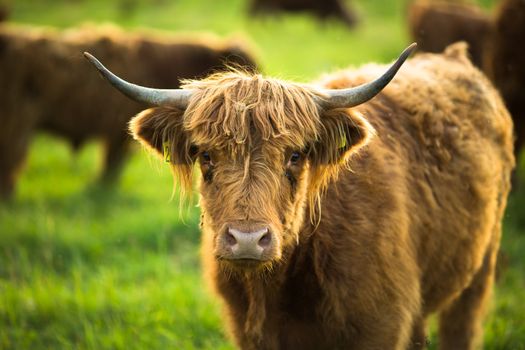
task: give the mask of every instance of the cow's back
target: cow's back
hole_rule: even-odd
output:
[[[499,244],[499,228],[509,188],[509,175],[514,165],[511,120],[499,96],[489,82],[467,59],[465,46],[460,44],[449,47],[444,55],[424,54],[409,61],[382,94],[355,110],[368,118],[378,133],[365,149],[353,158],[350,164],[351,171],[343,173],[335,184],[330,187],[323,203],[323,211],[320,229],[350,231],[341,238],[341,250],[356,251],[355,243],[371,246],[366,258],[356,258],[352,263],[357,276],[384,264],[387,271],[389,265],[405,264],[407,269],[421,276],[420,281],[425,315],[435,310],[467,286],[473,275],[480,268],[489,244]],[[339,88],[348,85],[356,85],[380,74],[382,67],[368,66],[356,72],[349,71],[326,80],[328,86]],[[393,276],[402,284],[404,276]],[[333,228],[334,222],[345,227]]]

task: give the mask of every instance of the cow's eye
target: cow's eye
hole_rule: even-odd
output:
[[[201,154],[201,155],[203,162],[207,163],[211,163],[211,157],[208,151],[203,151]]]
[[[289,159],[289,163],[292,165],[294,165],[301,159],[301,155],[300,152],[293,152],[290,157]]]

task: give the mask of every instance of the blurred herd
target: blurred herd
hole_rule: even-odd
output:
[[[127,121],[145,107],[127,100],[104,83],[82,57],[83,50],[95,53],[117,72],[141,84],[163,88],[178,88],[180,79],[198,78],[227,65],[237,65],[255,68],[252,56],[239,40],[223,40],[212,37],[188,37],[155,33],[127,33],[116,27],[106,25],[101,27],[86,26],[61,32],[28,27],[8,26],[0,28],[0,85],[4,91],[0,98],[2,127],[0,131],[0,193],[1,197],[8,197],[13,192],[17,174],[21,167],[31,138],[37,130],[44,130],[64,137],[76,150],[89,138],[100,138],[105,143],[105,157],[102,178],[105,182],[111,182],[117,178],[128,148]]]
[[[258,68],[250,44],[238,39],[226,39],[210,36],[184,35],[168,32],[139,31],[129,32],[112,25],[86,25],[61,31],[18,25],[9,23],[9,7],[4,5],[0,7],[0,123],[0,195],[3,200],[12,196],[32,137],[39,131],[46,131],[64,137],[76,151],[87,139],[100,138],[105,144],[104,166],[100,179],[106,183],[111,183],[117,179],[128,150],[129,139],[127,125],[130,118],[144,107],[129,101],[107,86],[82,58],[82,52],[90,51],[121,76],[142,85],[160,88],[177,88],[181,79],[194,79],[231,66],[254,70]],[[491,79],[502,95],[513,117],[516,136],[516,154],[522,148],[525,138],[525,49],[520,44],[525,36],[525,0],[500,0],[490,13],[470,1],[414,0],[406,2],[406,25],[412,37],[422,51],[441,52],[450,44],[457,41],[467,41],[472,61]],[[246,11],[253,15],[305,11],[313,14],[323,21],[332,17],[343,22],[350,30],[366,20],[358,15],[353,7],[340,0],[321,1],[313,0],[250,0]]]

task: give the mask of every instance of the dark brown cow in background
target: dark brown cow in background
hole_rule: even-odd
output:
[[[297,84],[240,72],[219,73],[202,80],[185,82],[182,89],[164,90],[148,89],[127,83],[105,70],[92,56],[87,55],[112,84],[133,99],[159,107],[146,110],[133,119],[130,126],[135,138],[160,155],[164,144],[169,143],[172,167],[184,190],[190,190],[194,163],[198,163],[203,177],[200,184],[203,240],[202,254],[208,277],[224,300],[231,333],[241,349],[417,349],[425,347],[425,321],[431,313],[440,313],[439,338],[441,349],[472,349],[480,338],[483,313],[491,292],[505,206],[510,184],[510,174],[514,165],[511,119],[494,87],[469,61],[464,43],[449,47],[444,54],[422,54],[407,62],[393,81],[387,85],[411,50],[406,50],[396,64],[377,80],[364,85],[387,69],[379,64],[332,74],[316,85]]]
[[[1,4],[0,5],[0,22],[5,21],[6,21],[8,17],[8,12],[9,14],[7,7]]]
[[[499,90],[513,118],[516,138],[515,148],[516,156],[522,149],[525,143],[525,48],[522,44],[525,37],[525,0],[502,0],[495,11],[493,29],[488,42],[483,69]]]
[[[491,23],[490,16],[477,6],[473,4],[440,1],[420,0],[412,2],[409,6],[408,14],[409,30],[412,37],[418,44],[419,50],[427,52],[441,53],[449,44],[459,41],[466,41],[469,45],[469,53],[473,63],[477,66],[481,67],[483,52],[483,47],[488,38]]]
[[[353,9],[347,8],[344,4],[342,0],[251,0],[250,5],[250,11],[252,14],[267,13],[272,13],[281,11],[292,12],[309,12],[321,19],[325,20],[330,17],[340,20],[348,26],[350,27],[354,27],[358,21],[358,17]]]
[[[143,33],[128,34],[112,26],[98,27],[89,26],[60,33],[48,30],[6,25],[0,28],[0,161],[0,198],[9,196],[14,188],[18,171],[22,165],[29,142],[37,130],[46,130],[64,137],[76,148],[89,138],[99,138],[104,141],[106,148],[103,173],[103,180],[114,180],[119,173],[130,139],[127,133],[128,119],[145,107],[140,104],[123,99],[118,93],[106,86],[102,86],[82,58],[82,51],[90,50],[111,63],[120,74],[125,74],[138,82],[163,87],[178,86],[180,78],[197,78],[224,67],[226,63],[255,66],[251,56],[238,42],[221,40],[210,36],[188,37]]]

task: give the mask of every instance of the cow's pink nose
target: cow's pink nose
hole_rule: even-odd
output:
[[[266,228],[251,232],[244,232],[233,228],[229,228],[226,233],[224,238],[226,246],[231,249],[231,259],[253,259],[260,260],[264,252],[271,247],[272,239],[271,232]]]

